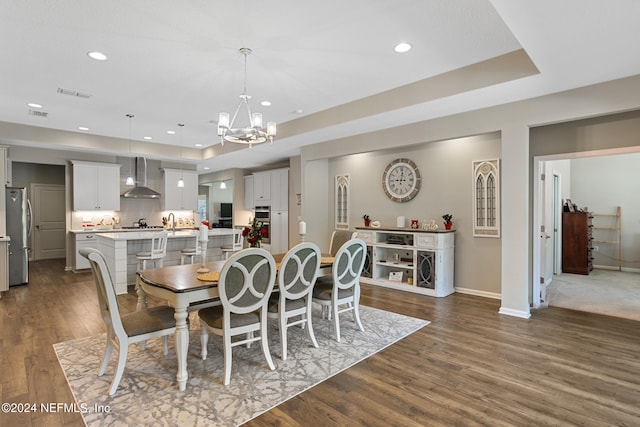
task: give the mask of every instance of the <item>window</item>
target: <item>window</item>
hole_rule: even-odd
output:
[[[349,175],[337,175],[335,178],[335,229],[349,229]]]
[[[500,198],[499,175],[499,158],[494,160],[474,161],[473,166],[474,190],[474,207],[473,211],[474,219],[474,228],[473,232],[475,237],[500,237]]]

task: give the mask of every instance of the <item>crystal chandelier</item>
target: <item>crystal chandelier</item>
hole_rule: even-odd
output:
[[[251,96],[247,95],[246,90],[247,70],[246,72],[247,57],[252,51],[248,48],[241,48],[240,52],[244,57],[244,88],[243,92],[240,96],[240,101],[230,121],[230,113],[223,112],[219,113],[218,128],[218,135],[221,139],[221,144],[224,145],[224,141],[241,144],[247,144],[251,147],[254,144],[259,144],[268,141],[271,143],[276,135],[276,122],[268,122],[266,128],[263,128],[262,113],[252,113],[249,102]],[[248,120],[248,124],[244,126],[233,127],[240,111],[243,106],[246,111]]]

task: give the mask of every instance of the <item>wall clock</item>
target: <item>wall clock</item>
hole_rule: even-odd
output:
[[[406,202],[414,198],[420,190],[421,182],[421,176],[419,170],[414,162],[408,159],[399,158],[392,161],[388,164],[383,173],[382,180],[382,186],[385,193],[392,201],[401,203]]]

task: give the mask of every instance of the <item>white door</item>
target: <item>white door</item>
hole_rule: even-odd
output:
[[[65,243],[65,189],[64,185],[31,184],[30,190],[33,213],[32,252],[32,259],[36,260],[56,258],[63,258],[66,256]]]

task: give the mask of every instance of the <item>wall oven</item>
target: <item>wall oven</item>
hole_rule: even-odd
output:
[[[266,230],[266,234],[262,238],[262,244],[270,244],[270,221],[271,211],[270,206],[255,206],[255,216],[256,220],[263,222],[263,230]]]

